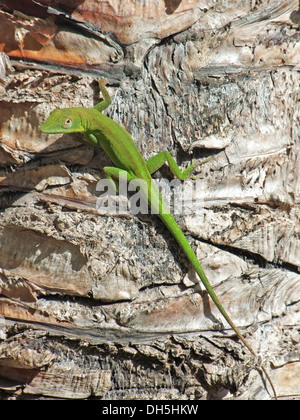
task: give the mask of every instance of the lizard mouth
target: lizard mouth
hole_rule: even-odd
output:
[[[51,134],[57,132],[55,131],[48,126],[47,121],[45,121],[40,127],[40,131],[46,134]]]

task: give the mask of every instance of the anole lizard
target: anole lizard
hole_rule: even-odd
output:
[[[48,118],[39,129],[44,133],[50,134],[59,133],[70,133],[79,132],[84,134],[84,140],[95,147],[100,146],[110,158],[116,167],[103,167],[105,176],[115,182],[121,179],[128,182],[135,179],[145,180],[144,187],[140,187],[139,194],[148,201],[151,208],[159,217],[174,237],[197,272],[208,293],[220,312],[239,338],[248,349],[253,356],[257,355],[230,317],[219,300],[204,272],[200,263],[187,239],[171,214],[158,189],[150,176],[167,162],[172,173],[181,180],[185,180],[197,165],[196,162],[182,171],[168,151],[162,152],[145,161],[130,134],[119,124],[102,113],[111,103],[111,98],[105,86],[107,82],[103,77],[99,81],[99,87],[104,99],[92,108],[69,108],[53,110]],[[271,386],[275,397],[277,393],[265,368],[262,364],[259,368],[263,371]]]

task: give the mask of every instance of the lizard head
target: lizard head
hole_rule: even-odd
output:
[[[82,121],[79,113],[75,109],[69,108],[63,109],[57,109],[52,111],[46,121],[40,126],[40,130],[44,133],[48,134],[61,133],[85,132],[85,130],[82,124]]]

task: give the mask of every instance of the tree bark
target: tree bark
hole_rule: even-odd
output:
[[[199,285],[197,277],[174,240],[156,216],[135,216],[127,209],[109,215],[97,208],[97,183],[102,169],[109,161],[102,151],[83,145],[77,135],[43,135],[38,128],[53,108],[94,106],[99,100],[98,77],[105,76],[114,101],[105,113],[130,131],[145,159],[168,149],[183,169],[195,158],[211,157],[195,170],[195,180],[183,183],[183,189],[189,193],[182,209],[176,200],[182,184],[168,191],[171,207],[180,226],[192,244],[206,273],[221,301],[267,368],[281,399],[300,399],[299,311],[300,299],[300,187],[299,36],[300,14],[298,1],[269,0],[255,1],[139,1],[36,1],[3,1],[0,10],[1,85],[0,127],[0,399],[49,398],[156,399],[271,399],[273,393],[255,368],[258,362],[242,345]],[[171,180],[171,174],[166,166],[154,176]]]

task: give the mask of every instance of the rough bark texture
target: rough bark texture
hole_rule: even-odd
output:
[[[96,209],[97,196],[96,185],[101,169],[108,161],[101,151],[84,146],[76,135],[43,135],[37,129],[54,107],[92,106],[98,102],[99,91],[95,78],[103,74],[108,80],[113,102],[106,113],[129,130],[146,159],[167,148],[184,168],[194,158],[212,156],[194,173],[201,179],[193,193],[195,202],[203,204],[193,212],[190,208],[175,217],[194,246],[206,272],[222,302],[265,364],[281,398],[300,398],[299,316],[300,312],[300,182],[299,65],[300,61],[299,2],[291,0],[233,1],[186,0],[178,1],[65,1],[1,1],[0,12],[1,83],[0,88],[0,206],[0,398],[12,398],[195,399],[268,399],[272,394],[255,369],[256,362],[237,340],[207,296],[201,293],[194,273],[171,236],[156,217],[132,215],[128,212],[107,216]],[[170,178],[169,170],[163,168],[157,176]]]

